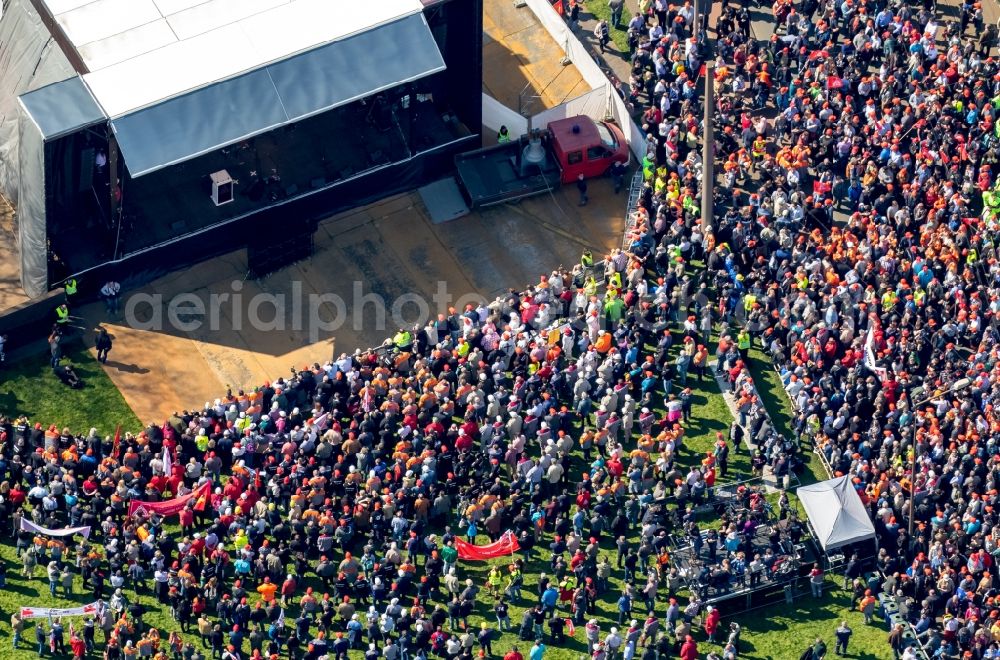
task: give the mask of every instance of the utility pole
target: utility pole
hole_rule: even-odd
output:
[[[692,0],[693,12],[692,32],[692,36],[698,39],[700,31],[700,15],[699,8],[702,0]]]
[[[713,199],[714,177],[714,132],[713,121],[715,100],[714,95],[714,79],[713,62],[709,60],[704,63],[705,70],[704,75],[705,80],[702,157],[702,179],[701,202],[702,228],[706,234],[712,233],[714,225],[714,208]]]
[[[916,425],[917,421],[915,417],[909,422],[910,448],[912,453],[910,465],[910,489],[908,507],[908,528],[907,541],[912,542],[914,532],[916,484],[917,456]],[[922,406],[940,396],[957,393],[972,385],[972,380],[968,378],[963,378],[953,382],[946,390],[939,390],[919,401],[909,405],[909,410],[915,415]]]

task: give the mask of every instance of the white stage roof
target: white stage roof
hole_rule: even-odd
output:
[[[422,11],[421,0],[382,0],[370,3],[341,0],[43,0],[89,69],[83,78],[108,117],[114,118],[333,42]]]
[[[416,14],[339,40],[255,70],[113,119],[111,123],[130,173],[133,178],[173,165],[284,125],[304,119],[401,84],[414,81],[445,69],[446,65],[423,15]]]

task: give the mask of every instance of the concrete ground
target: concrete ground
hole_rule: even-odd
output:
[[[497,0],[484,3],[483,87],[485,92],[510,109],[527,114],[535,114],[591,91],[573,64],[562,66],[563,49],[552,38],[528,7],[514,8],[512,0]]]
[[[316,255],[259,281],[243,281],[247,268],[244,250],[162,278],[137,291],[124,292],[122,309],[132,311],[109,322],[100,303],[81,310],[88,329],[104,322],[116,340],[106,371],[142,421],[160,420],[174,410],[198,405],[222,395],[227,387],[250,387],[341,352],[378,345],[399,328],[391,322],[391,305],[406,293],[426,301],[432,314],[439,310],[432,297],[443,285],[453,301],[471,293],[491,300],[510,287],[524,287],[558,266],[575,264],[585,248],[599,255],[620,244],[625,195],[614,196],[609,179],[590,182],[590,205],[579,208],[575,186],[558,190],[552,195],[523,200],[520,204],[489,209],[441,225],[432,224],[417,194],[401,195],[324,221],[316,234]],[[179,294],[192,294],[209,308],[212,294],[241,294],[239,305],[218,297],[218,322],[214,325],[207,311],[201,327],[182,330],[171,326],[167,308]],[[310,332],[310,295],[333,294],[345,301],[344,324],[333,332],[321,328]],[[355,286],[361,295],[375,294],[385,300],[390,316],[380,324],[373,303],[356,301]],[[411,324],[420,310],[412,300],[402,307],[401,316]],[[333,322],[334,307],[326,305],[317,316],[325,322]],[[284,312],[279,323],[273,323],[276,300],[283,300]],[[144,329],[157,312],[162,318],[162,329]],[[254,307],[266,327],[256,327],[249,321]],[[301,324],[296,323],[296,297],[301,301]],[[180,313],[178,321],[195,321],[198,316]],[[86,341],[92,347],[93,333],[88,331]]]

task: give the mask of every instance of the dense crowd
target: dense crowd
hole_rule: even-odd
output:
[[[721,188],[714,231],[705,232],[698,217],[701,41],[691,35],[691,8],[653,0],[628,22],[634,51],[630,101],[641,106],[648,139],[644,188],[626,249],[550,274],[486,307],[451,310],[421,328],[401,329],[384,347],[301,368],[251,391],[236,391],[118,440],[5,418],[0,426],[0,530],[15,536],[21,572],[9,580],[47,579],[51,595],[70,595],[79,581],[98,604],[96,615],[68,622],[12,618],[13,644],[82,658],[100,646],[106,660],[290,657],[312,660],[355,652],[370,660],[504,655],[505,660],[539,660],[574,634],[594,660],[738,658],[741,627],[688,593],[669,557],[669,533],[687,530],[698,544],[693,512],[726,474],[731,453],[753,441],[753,469],[783,479],[801,464],[800,443],[815,442],[835,472],[849,475],[872,512],[882,549],[874,561],[886,579],[846,582],[868,620],[880,590],[893,594],[932,657],[1000,657],[1000,607],[996,603],[997,413],[993,402],[1000,362],[994,315],[1000,308],[1000,266],[993,255],[999,66],[990,56],[996,38],[977,5],[965,4],[955,28],[935,25],[935,8],[859,1],[775,3],[776,36],[759,41],[751,31],[750,8],[723,7],[711,73],[718,81],[716,145]],[[692,409],[691,382],[716,374],[735,392],[738,422],[701,456],[684,446]],[[778,366],[795,411],[795,438],[783,437],[767,421],[747,364],[756,346]],[[713,526],[706,551],[726,559],[726,586],[776,565],[746,554],[749,517]],[[496,540],[511,529],[521,550],[484,568],[457,560],[456,540]],[[168,501],[208,483],[212,493],[170,518],[126,514],[130,500]],[[21,530],[21,516],[43,527],[91,526],[90,539],[65,541]],[[152,601],[167,605],[178,629],[168,634],[148,620]],[[901,657],[915,657],[897,628],[888,640]],[[525,642],[519,647],[493,644],[509,629]],[[819,639],[802,657],[822,658],[827,646]],[[838,653],[851,636],[845,623],[836,633]],[[813,595],[822,598],[822,572],[812,574]],[[720,334],[713,364],[709,350],[712,331]],[[910,494],[914,492],[914,534],[909,534]]]
[[[943,8],[897,2],[805,2],[773,5],[774,35],[758,41],[752,30],[750,6],[723,6],[713,71],[718,88],[715,143],[722,191],[715,233],[705,236],[691,217],[698,195],[700,126],[695,80],[700,65],[698,48],[681,28],[662,33],[633,18],[634,69],[630,98],[647,107],[642,117],[655,140],[644,164],[647,183],[642,213],[652,238],[638,230],[633,249],[649,255],[661,276],[679,259],[705,258],[705,287],[715,292],[713,309],[730,328],[719,347],[731,381],[746,377],[744,348],[754,341],[779,369],[795,411],[795,434],[816,444],[836,473],[849,475],[873,515],[882,549],[876,561],[886,583],[853,585],[861,597],[891,592],[933,657],[998,657],[1000,609],[996,607],[997,410],[998,337],[994,316],[1000,308],[1000,270],[995,251],[1000,64],[994,59],[997,28],[985,25],[981,4],[962,2],[957,21],[942,22]],[[666,25],[683,25],[682,9],[655,1],[654,11],[666,11]],[[900,653],[901,635],[895,630],[889,640]]]

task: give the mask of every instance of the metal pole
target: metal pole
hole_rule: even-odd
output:
[[[705,82],[703,130],[701,210],[703,231],[707,234],[713,232],[714,220],[713,190],[714,184],[714,133],[713,120],[715,99],[714,98],[714,84],[713,65],[712,61],[705,61]]]
[[[910,494],[908,512],[908,542],[912,544],[914,525],[914,510],[916,490],[916,484],[915,480],[916,476],[917,452],[915,426],[916,420],[912,419],[910,424],[911,448],[912,452],[911,463],[911,479]]]
[[[119,153],[117,141],[113,131],[109,126],[108,133],[108,154],[110,202],[111,223],[120,222],[119,215],[119,210],[118,191],[119,187],[118,176],[119,178],[118,167]]]
[[[693,11],[692,34],[693,37],[698,38],[700,30],[700,14],[699,10],[700,4],[700,0],[692,0]]]

